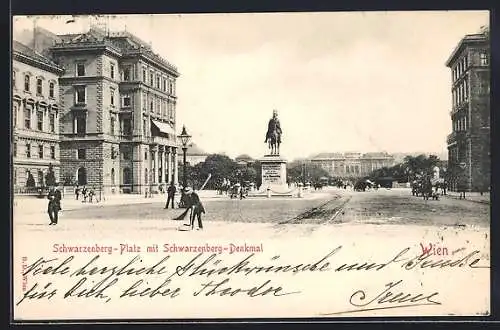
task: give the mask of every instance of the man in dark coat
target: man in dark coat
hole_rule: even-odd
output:
[[[168,209],[168,207],[171,200],[172,205],[172,209],[175,208],[174,203],[175,198],[176,188],[173,182],[172,182],[170,186],[167,189],[167,201],[165,207],[165,209]]]
[[[49,199],[48,207],[48,211],[49,217],[51,221],[49,225],[56,225],[58,221],[58,213],[61,209],[61,193],[58,189],[54,189],[54,187],[51,187],[49,192],[47,196],[47,199]]]
[[[266,138],[264,142],[267,143],[271,137],[271,135],[275,130],[277,134],[277,143],[281,143],[281,139],[282,131],[279,119],[278,118],[278,114],[277,110],[273,110],[273,117],[269,120],[267,133],[266,134]]]
[[[206,212],[205,211],[204,207],[197,193],[196,193],[189,187],[185,189],[185,193],[188,198],[186,199],[188,203],[188,209],[191,208],[192,212],[190,218],[190,222],[189,226],[193,229],[194,229],[194,224],[195,218],[197,218],[198,224],[199,229],[203,229],[201,214]]]

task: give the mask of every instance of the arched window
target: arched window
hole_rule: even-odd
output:
[[[132,181],[130,168],[127,167],[123,169],[123,184],[127,185],[132,183],[130,182]]]
[[[77,172],[77,177],[78,185],[86,185],[87,183],[87,175],[86,170],[84,167],[80,167]]]
[[[115,171],[113,167],[111,170],[111,184],[114,185],[115,185]]]
[[[145,181],[144,179],[146,185],[147,183],[148,185],[148,170],[146,167],[145,172]]]

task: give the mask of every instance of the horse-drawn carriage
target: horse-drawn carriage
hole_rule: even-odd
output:
[[[422,196],[425,201],[431,198],[434,200],[439,200],[439,189],[441,189],[441,193],[445,193],[444,192],[446,188],[446,184],[442,178],[433,178],[421,177],[414,180],[411,184],[411,189],[412,195],[417,197]]]

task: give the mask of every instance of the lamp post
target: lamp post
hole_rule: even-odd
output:
[[[186,170],[187,162],[186,157],[188,145],[189,141],[191,137],[187,132],[185,127],[184,125],[181,133],[178,137],[180,138],[182,143],[183,157],[183,188],[187,187],[187,175]]]

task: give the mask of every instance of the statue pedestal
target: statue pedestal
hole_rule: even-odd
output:
[[[267,155],[260,159],[262,176],[261,174],[262,183],[259,189],[261,191],[266,191],[270,189],[272,194],[276,194],[285,193],[289,191],[287,180],[287,172],[286,167],[287,161],[278,155]]]

